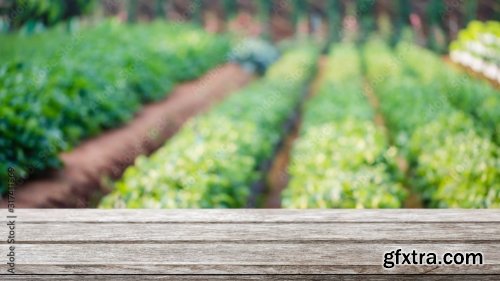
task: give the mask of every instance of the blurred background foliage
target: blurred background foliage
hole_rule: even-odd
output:
[[[458,31],[466,26],[470,20],[477,19],[482,21],[500,19],[500,1],[491,0],[356,0],[199,0],[103,0],[0,0],[0,29],[4,32],[21,30],[27,33],[32,33],[62,22],[67,25],[69,31],[79,24],[93,23],[104,17],[116,17],[123,21],[133,22],[138,21],[150,21],[156,18],[166,18],[176,21],[190,21],[203,25],[208,31],[219,32],[230,30],[241,32],[246,35],[257,35],[276,41],[303,34],[314,34],[316,38],[333,42],[348,39],[364,41],[369,33],[375,30],[386,36],[391,42],[397,42],[407,28],[413,30],[414,39],[420,44],[439,52],[444,52],[450,42],[456,38]]]
[[[0,13],[2,20],[2,26],[11,31],[25,28],[28,32],[32,32],[38,27],[48,27],[63,21],[71,22],[75,18],[91,13],[96,6],[96,1],[80,0],[4,0],[0,2]]]

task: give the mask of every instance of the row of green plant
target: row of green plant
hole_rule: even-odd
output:
[[[368,77],[380,101],[380,107],[396,144],[400,147],[405,157],[409,160],[411,185],[421,194],[426,204],[431,207],[454,207],[477,208],[500,206],[500,171],[499,148],[490,139],[479,134],[471,117],[452,106],[448,100],[438,93],[443,90],[443,81],[440,74],[428,79],[435,81],[422,84],[422,80],[415,76],[415,70],[404,66],[403,62],[409,58],[391,52],[387,46],[380,42],[374,41],[365,46],[365,55]],[[425,65],[426,69],[431,69],[432,65]],[[420,60],[421,65],[426,60]]]
[[[470,68],[477,72],[481,73],[489,78],[500,82],[500,21],[494,21],[482,22],[478,21],[471,21],[467,27],[459,32],[457,39],[450,44],[450,58],[455,62]]]
[[[85,29],[71,35],[60,30],[53,30],[30,37],[18,35],[5,35],[1,37],[0,75],[0,191],[5,191],[7,166],[14,168],[19,177],[25,177],[30,173],[50,168],[60,167],[59,153],[72,147],[84,138],[95,135],[108,128],[114,127],[130,119],[143,103],[164,97],[175,83],[195,78],[226,59],[230,46],[229,38],[210,35],[201,30],[191,26],[158,22],[153,24],[127,26],[111,21],[96,27]]]
[[[364,94],[363,80],[359,56],[355,46],[346,44],[338,46],[331,50],[325,75],[318,92],[306,104],[299,138],[294,144],[291,163],[289,169],[291,180],[283,195],[282,202],[283,207],[294,208],[395,208],[402,207],[406,194],[402,186],[397,183],[399,175],[395,162],[396,149],[389,147],[385,134],[374,123],[374,113],[372,108]]]
[[[415,45],[408,43],[402,43],[398,46],[397,53],[401,59],[401,63],[422,83],[437,88],[437,93],[439,93],[446,102],[452,105],[457,109],[469,114],[477,124],[477,129],[480,134],[489,136],[498,144],[500,144],[500,92],[492,86],[489,82],[476,79],[444,63],[440,57],[429,51]]]
[[[313,47],[301,47],[286,52],[278,62],[271,66],[264,77],[234,94],[209,112],[190,121],[171,139],[150,157],[141,156],[136,159],[135,165],[128,168],[121,179],[115,185],[115,190],[101,201],[100,207],[157,208],[176,208],[245,207],[252,185],[263,176],[259,168],[262,163],[272,157],[274,148],[282,137],[284,124],[299,103],[306,83],[313,72],[318,51]]]

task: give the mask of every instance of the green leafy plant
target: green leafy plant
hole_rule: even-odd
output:
[[[230,41],[227,37],[210,35],[192,26],[157,22],[150,25],[123,25],[113,22],[108,22],[96,27],[83,30],[78,34],[72,35],[56,30],[30,37],[8,35],[9,39],[6,53],[13,56],[0,55],[0,177],[0,192],[5,192],[7,180],[7,167],[13,167],[21,178],[42,170],[61,167],[58,154],[64,150],[70,149],[83,139],[97,134],[108,128],[116,127],[133,117],[134,113],[140,109],[142,103],[160,99],[170,91],[175,83],[192,79],[225,60],[230,47]]]
[[[455,62],[470,68],[475,71],[482,74],[490,79],[500,82],[500,22],[496,21],[481,22],[479,21],[471,21],[466,28],[460,31],[457,39],[450,44],[450,58]]]
[[[306,105],[300,136],[294,145],[291,164],[289,169],[291,180],[283,195],[282,206],[292,208],[394,208],[402,206],[406,193],[397,180],[399,176],[395,167],[395,148],[389,148],[384,133],[373,124],[374,113],[363,92],[363,83],[358,54],[354,45],[340,45],[331,51],[326,73],[319,91]]]
[[[7,0],[2,2],[2,6],[0,9],[0,15],[6,15],[6,20],[12,30],[25,26],[27,26],[27,29],[32,29],[36,23],[41,23],[47,26],[52,26],[62,21],[71,19],[73,17],[80,16],[89,13],[94,8],[96,0],[66,0],[62,1],[58,0]]]
[[[236,93],[207,113],[192,120],[187,124],[170,140],[150,157],[141,156],[136,160],[135,165],[127,169],[122,179],[116,183],[115,190],[101,201],[100,208],[118,207],[139,208],[201,208],[244,207],[247,203],[251,185],[262,176],[258,166],[272,156],[273,149],[281,137],[284,123],[298,103],[306,82],[313,71],[318,50],[312,47],[294,49],[284,54],[280,60],[269,69],[264,77]]]
[[[411,183],[422,196],[429,207],[460,207],[475,208],[498,207],[500,203],[500,189],[499,148],[486,136],[480,134],[473,119],[453,106],[448,97],[452,95],[442,85],[449,82],[432,67],[435,61],[431,60],[426,65],[425,53],[418,57],[407,48],[397,56],[379,42],[371,42],[365,49],[365,56],[367,63],[367,72],[381,104],[381,108],[391,132],[396,136],[397,144],[409,160],[411,167]],[[424,65],[432,74],[424,73],[422,66],[416,65]],[[466,94],[465,87],[462,94]],[[423,79],[428,81],[423,84]],[[444,72],[443,68],[437,68]],[[470,96],[474,93],[466,93]]]
[[[428,87],[433,87],[440,97],[455,108],[470,115],[477,124],[476,129],[478,132],[486,137],[491,137],[496,144],[500,144],[500,92],[487,82],[475,79],[443,63],[442,59],[434,53],[411,44],[403,42],[398,46],[397,53],[400,58],[403,65],[410,70],[413,76]]]

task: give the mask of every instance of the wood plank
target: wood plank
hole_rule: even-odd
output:
[[[390,243],[410,241],[414,243],[443,242],[500,242],[500,224],[484,223],[342,223],[249,223],[190,223],[182,224],[150,223],[65,223],[25,223],[21,220],[17,225],[16,244],[29,243],[131,243],[143,242],[150,243],[193,241],[301,241],[321,241],[358,242],[373,241]],[[0,228],[0,237],[6,237],[8,228]],[[0,240],[0,244],[6,244],[7,240]]]
[[[8,281],[11,280],[35,281],[44,280],[59,280],[63,281],[74,280],[107,281],[108,280],[143,281],[156,280],[154,281],[165,280],[175,281],[196,280],[203,280],[201,281],[212,280],[252,281],[267,280],[273,281],[277,280],[284,281],[334,280],[345,281],[372,280],[376,281],[391,280],[399,280],[403,281],[410,280],[442,281],[447,280],[465,281],[484,280],[498,281],[498,276],[494,275],[404,275],[395,274],[389,275],[327,275],[323,274],[319,275],[191,275],[107,275],[103,276],[93,275],[66,276],[56,275],[45,275],[41,276],[33,275],[11,276],[2,276],[2,280]]]
[[[361,244],[316,242],[312,243],[301,242],[287,243],[233,243],[227,242],[159,244],[82,244],[78,245],[64,244],[16,244],[16,272],[21,273],[43,272],[48,274],[61,273],[97,273],[116,274],[144,272],[155,274],[183,274],[195,272],[199,274],[304,274],[335,273],[342,274],[361,273],[372,274],[395,273],[481,273],[500,274],[500,243],[466,244],[394,244],[390,245],[370,242]],[[386,269],[382,266],[384,253],[391,251],[401,248],[403,252],[434,252],[440,257],[446,252],[479,252],[484,254],[484,265],[450,266],[425,266],[407,265]],[[0,270],[6,272],[7,264],[0,264]],[[3,252],[7,251],[7,245],[0,245]]]
[[[329,266],[309,265],[224,265],[203,264],[193,265],[163,265],[159,264],[149,265],[140,264],[136,265],[115,265],[111,264],[105,265],[84,265],[22,265],[16,272],[23,275],[55,274],[76,275],[117,275],[124,274],[129,275],[138,274],[161,275],[183,275],[187,274],[206,275],[233,275],[294,275],[303,276],[312,274],[317,275],[322,275],[326,274],[339,275],[345,274],[354,275],[390,275],[394,274],[429,275],[461,275],[465,276],[474,275],[500,275],[500,271],[498,266],[483,265],[480,267],[449,266],[445,267],[429,266],[410,266],[406,265],[395,270],[390,271],[385,271],[377,266],[367,265],[354,265],[348,266],[342,265],[338,266],[334,265]],[[448,277],[443,280],[450,280]],[[499,280],[498,276],[495,280]]]
[[[225,223],[253,222],[260,223],[266,222],[279,223],[342,223],[353,222],[357,223],[374,222],[384,223],[405,222],[415,223],[420,222],[471,222],[478,223],[491,222],[500,223],[500,209],[488,209],[484,210],[470,209],[386,209],[371,210],[331,209],[288,210],[282,209],[229,209],[225,210],[217,209],[168,210],[146,209],[133,210],[129,209],[118,209],[110,210],[88,209],[16,209],[15,213],[20,223],[34,223],[57,222],[65,223],[72,222],[92,222],[111,223],[118,222],[141,223],[212,223],[216,222]],[[0,212],[0,223],[6,222],[5,216],[10,214],[3,208]]]
[[[200,243],[189,242],[185,243],[149,244],[18,244],[16,248],[19,264],[104,264],[108,263],[117,264],[162,264],[181,265],[185,264],[246,265],[376,265],[381,267],[383,253],[400,248],[407,253],[413,249],[420,252],[432,251],[441,254],[445,252],[481,252],[487,256],[485,264],[500,265],[500,243],[466,244],[414,244],[408,243],[396,245],[388,245],[383,243],[369,242],[361,244],[355,243],[302,242],[284,243],[280,242],[266,243],[256,242],[242,243],[220,242]],[[0,245],[3,250],[7,250],[7,245]]]
[[[400,273],[423,274],[500,274],[500,223],[498,210],[264,210],[66,210],[16,209],[16,272],[28,274],[42,273],[49,274],[242,274],[253,276],[263,274],[391,274]],[[383,267],[384,253],[400,249],[405,252],[436,253],[440,259],[445,252],[458,253],[482,253],[484,265],[447,266],[443,265],[405,265],[387,269]],[[10,245],[0,241],[0,251],[6,252]],[[9,213],[3,209],[2,218],[4,224]],[[6,272],[7,265],[4,261],[0,266],[0,271]],[[0,235],[7,236],[7,228],[0,229]]]

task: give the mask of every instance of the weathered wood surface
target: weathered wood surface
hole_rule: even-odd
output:
[[[76,276],[52,275],[35,275],[7,276],[4,280],[20,280],[24,281],[55,280],[68,281],[68,280],[103,281],[120,281],[124,280],[133,281],[151,281],[149,280],[160,281],[166,280],[173,281],[184,281],[188,280],[203,281],[212,280],[219,281],[223,280],[242,281],[257,281],[261,280],[282,281],[317,281],[321,280],[344,281],[360,281],[371,280],[375,281],[388,280],[408,281],[409,280],[446,281],[450,280],[459,281],[472,281],[476,280],[497,281],[499,276],[483,274],[479,275],[390,275],[327,275],[323,274],[319,275],[251,275],[187,275],[106,275],[102,276],[96,275],[80,275]]]
[[[338,223],[351,222],[359,223],[374,222],[384,223],[405,222],[473,222],[500,223],[500,209],[492,209],[480,210],[472,209],[468,210],[452,209],[408,209],[360,210],[338,209],[333,210],[323,209],[314,210],[308,209],[302,210],[264,209],[233,209],[229,210],[221,209],[206,209],[202,210],[190,209],[181,210],[177,209],[167,210],[143,209],[133,210],[127,209],[102,210],[98,209],[17,209],[15,214],[24,222],[43,223],[61,222],[68,223],[80,222],[109,223],[113,222],[142,223],[189,223],[193,222],[208,223],[218,222],[229,223],[260,223],[264,222],[281,223],[287,222],[304,223],[316,223],[334,222]],[[2,210],[0,214],[7,214],[7,210]],[[0,220],[5,222],[5,215]]]
[[[16,272],[23,274],[161,274],[150,278],[157,280],[211,280],[321,280],[335,277],[313,274],[500,274],[500,210],[277,210],[106,210],[84,209],[16,209]],[[383,254],[400,248],[404,252],[433,252],[439,256],[446,252],[481,252],[484,258],[484,265],[400,265],[390,269],[383,268]],[[8,212],[2,209],[0,219],[2,224],[0,246],[4,260],[0,264],[1,273],[7,273],[6,254],[11,244],[7,244],[8,229],[6,225]],[[92,276],[91,280],[148,280],[137,276],[107,276],[103,279],[97,279]],[[72,280],[61,275],[47,276],[54,280]],[[36,275],[22,276],[21,280],[40,280]],[[487,280],[498,280],[500,276],[480,276]],[[351,275],[347,275],[342,280],[359,280]],[[243,274],[244,276],[229,275],[217,276],[212,274]],[[445,280],[438,276],[429,280]],[[474,280],[474,276],[467,276],[466,280]],[[376,275],[370,279],[385,278]],[[193,274],[209,274],[202,277]],[[169,277],[163,274],[177,274]]]

